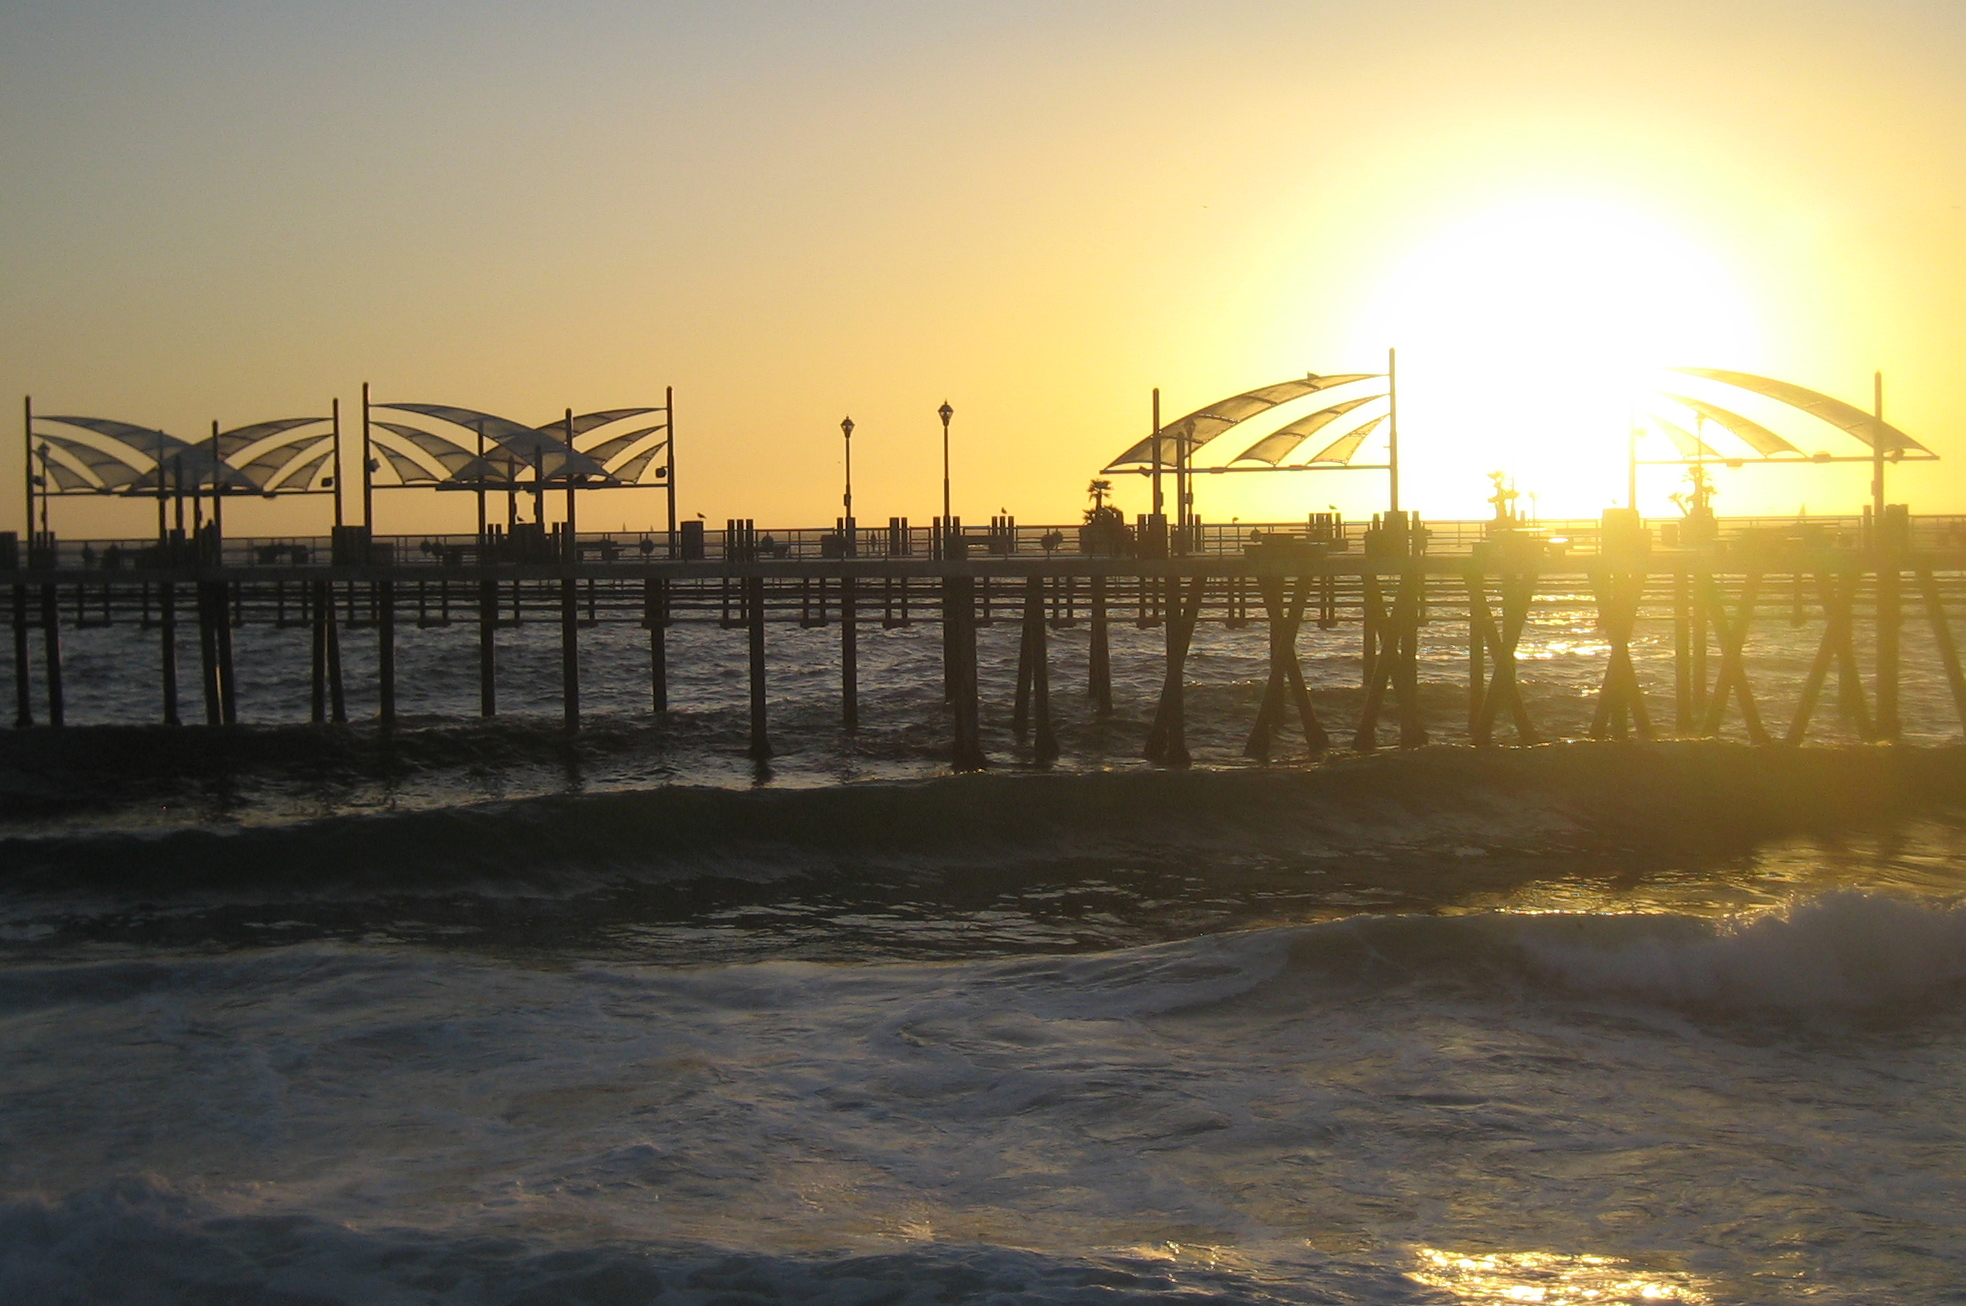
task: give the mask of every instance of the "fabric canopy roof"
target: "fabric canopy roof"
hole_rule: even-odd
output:
[[[1748,418],[1705,401],[1676,394],[1662,392],[1664,397],[1682,405],[1740,438],[1764,457],[1783,452],[1801,454],[1801,450],[1780,436]]]
[[[1930,452],[1925,446],[1873,415],[1844,402],[1795,384],[1735,371],[1697,368],[1676,368],[1667,370],[1716,381],[1768,397],[1815,416],[1855,437],[1867,446],[1885,452]]]
[[[1232,462],[1261,461],[1274,467],[1312,435],[1364,405],[1386,397],[1382,394],[1373,394],[1328,407],[1295,420],[1253,444]]]

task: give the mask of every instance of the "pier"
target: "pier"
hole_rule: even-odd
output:
[[[1115,706],[1109,631],[1118,622],[1161,631],[1164,666],[1141,756],[1170,767],[1189,763],[1184,697],[1191,640],[1201,622],[1263,628],[1269,668],[1243,751],[1264,760],[1285,736],[1300,736],[1308,753],[1426,745],[1442,727],[1438,693],[1422,697],[1417,654],[1422,637],[1465,641],[1461,728],[1475,745],[1534,744],[1547,738],[1518,687],[1517,646],[1533,608],[1554,603],[1589,608],[1608,647],[1589,734],[1606,739],[1735,735],[1755,744],[1803,744],[1821,721],[1826,689],[1863,739],[1888,743],[1904,733],[1904,631],[1922,625],[1956,723],[1966,732],[1966,686],[1950,617],[1966,604],[1966,518],[1913,516],[1893,505],[1879,518],[1645,520],[1616,509],[1597,521],[1543,523],[1421,522],[1415,514],[1234,526],[1143,519],[1123,531],[1084,525],[944,524],[765,531],[748,520],[631,535],[530,531],[375,539],[363,528],[342,528],[330,539],[223,539],[212,524],[188,538],[77,541],[0,535],[0,585],[7,588],[16,727],[63,727],[62,630],[128,622],[155,640],[155,660],[129,675],[155,677],[158,722],[223,728],[240,724],[233,631],[246,624],[285,628],[309,646],[308,716],[325,726],[349,720],[341,650],[348,640],[373,640],[376,720],[396,724],[398,630],[406,624],[475,626],[480,716],[497,716],[500,632],[520,622],[558,625],[560,706],[567,731],[582,727],[582,631],[598,623],[627,623],[647,632],[647,708],[667,712],[672,664],[667,631],[682,623],[729,630],[728,658],[749,680],[749,753],[772,756],[773,629],[789,624],[837,629],[838,729],[851,733],[861,724],[860,631],[918,624],[939,627],[952,768],[983,767],[977,629],[1016,622],[1020,635],[1012,730],[1038,764],[1056,758],[1060,713],[1110,714]],[[1798,693],[1760,683],[1746,643],[1759,622],[1809,623],[1816,652]],[[1319,715],[1299,661],[1308,648],[1354,662],[1361,707],[1349,720]],[[1644,691],[1630,651],[1637,636],[1671,631],[1672,694]],[[1066,687],[1052,677],[1051,632],[1083,625],[1090,643],[1085,683]],[[179,702],[179,658],[196,660],[196,702]]]

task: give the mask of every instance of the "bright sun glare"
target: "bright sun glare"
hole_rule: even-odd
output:
[[[1368,341],[1399,347],[1402,443],[1413,464],[1406,479],[1414,506],[1465,509],[1485,490],[1482,473],[1499,468],[1515,474],[1525,495],[1537,494],[1544,514],[1591,514],[1622,498],[1629,407],[1653,370],[1666,365],[1749,367],[1760,353],[1758,328],[1749,305],[1720,260],[1678,231],[1632,208],[1597,201],[1546,198],[1507,204],[1455,225],[1412,250],[1388,275],[1361,323],[1359,357],[1370,357]]]

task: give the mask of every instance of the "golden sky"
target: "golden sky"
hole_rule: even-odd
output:
[[[1376,371],[1400,347],[1405,505],[1437,517],[1484,515],[1487,470],[1508,470],[1544,516],[1587,515],[1622,501],[1628,378],[1660,363],[1760,371],[1868,405],[1873,370],[1885,372],[1887,416],[1948,460],[1893,472],[1893,495],[1921,511],[1965,511],[1966,7],[1953,0],[1595,3],[777,3],[364,3],[10,3],[0,8],[0,394],[33,394],[37,408],[156,424],[180,435],[351,403],[367,379],[379,398],[461,404],[528,420],[677,396],[683,514],[818,525],[839,513],[840,417],[853,416],[858,517],[932,516],[940,496],[938,403],[954,404],[956,511],[976,522],[1003,508],[1032,523],[1077,514],[1089,476],[1146,430],[1151,386],[1170,416],[1302,372]],[[1203,478],[1203,518],[1281,519],[1335,504],[1354,517],[1383,506],[1383,477],[1361,473]],[[1722,472],[1722,513],[1851,512],[1867,495],[1861,466]],[[380,530],[469,527],[469,496],[383,495]],[[325,506],[291,501],[227,511],[234,533],[318,530]],[[660,519],[656,492],[584,499],[583,526],[636,528]],[[142,507],[57,504],[63,534],[148,529]],[[1853,441],[1805,421],[1784,430],[1806,448],[1857,453]],[[1674,472],[1647,472],[1641,506],[1665,514]],[[0,524],[19,525],[18,474],[6,472]],[[1144,485],[1121,479],[1122,507],[1144,509]]]

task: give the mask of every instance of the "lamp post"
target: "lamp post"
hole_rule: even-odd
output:
[[[951,528],[951,491],[949,429],[954,410],[946,400],[937,411],[942,425],[943,497],[941,556],[948,557],[952,551],[950,546]]]
[[[844,556],[851,557],[856,556],[854,519],[851,478],[851,438],[855,425],[849,415],[839,424],[843,435],[845,459],[845,473],[843,503],[844,509],[843,530]]]

